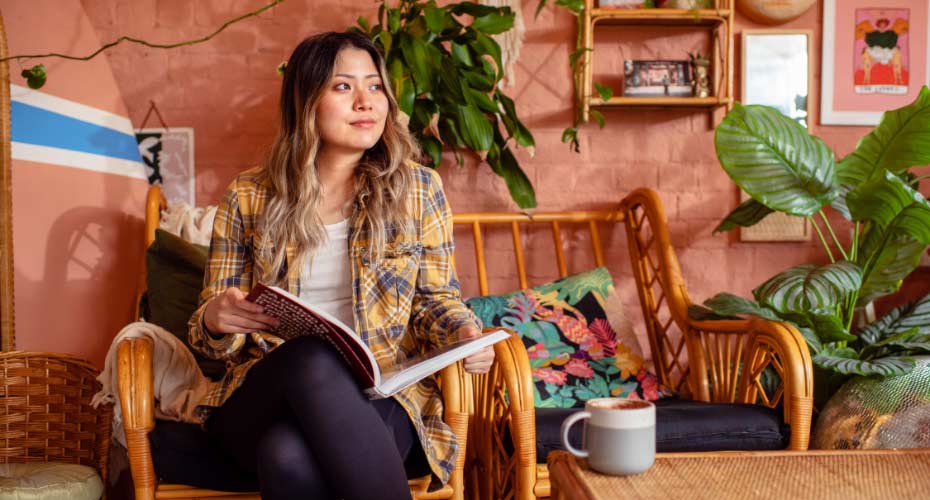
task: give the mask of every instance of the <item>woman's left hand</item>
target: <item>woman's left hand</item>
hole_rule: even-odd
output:
[[[464,365],[466,372],[473,374],[482,374],[488,372],[493,362],[495,356],[493,346],[489,346],[464,359]],[[477,337],[482,334],[481,330],[473,326],[466,326],[458,329],[458,338],[459,340]]]

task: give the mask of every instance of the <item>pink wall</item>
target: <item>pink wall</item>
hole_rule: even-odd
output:
[[[583,126],[581,154],[572,153],[559,141],[563,128],[570,124],[572,113],[572,84],[566,60],[574,44],[575,19],[566,12],[550,7],[534,20],[535,0],[523,1],[527,29],[524,47],[516,68],[516,86],[508,91],[516,102],[519,114],[534,134],[538,145],[535,159],[521,152],[519,160],[536,187],[540,210],[613,207],[631,189],[644,185],[659,190],[668,214],[672,235],[693,299],[700,301],[723,289],[743,295],[779,269],[819,256],[818,247],[807,243],[765,244],[740,243],[735,235],[710,235],[712,229],[738,202],[737,190],[718,165],[713,148],[713,130],[706,113],[668,109],[659,111],[607,110],[608,125],[600,131],[594,123]],[[272,137],[279,80],[274,69],[302,37],[319,30],[343,30],[360,15],[374,17],[378,4],[369,0],[290,0],[257,18],[238,24],[205,44],[167,51],[124,45],[109,51],[108,56],[134,123],[139,124],[153,99],[170,125],[196,128],[197,203],[215,203],[234,173],[257,162]],[[210,1],[162,0],[81,0],[102,41],[126,34],[162,43],[201,36],[232,17],[265,4],[265,0]],[[515,210],[502,182],[484,165],[470,164],[459,170],[448,155],[441,171],[455,211]],[[820,59],[822,6],[818,5],[796,20],[778,27],[813,29],[814,70],[810,108],[814,117],[819,117]],[[823,127],[813,122],[810,128],[841,156],[851,151],[868,128]],[[701,39],[686,35],[682,38],[657,36],[635,49],[638,55],[681,56]],[[624,242],[619,233],[608,237],[614,259],[611,269],[621,283],[630,270],[622,260]],[[466,291],[475,292],[473,274],[462,267]],[[763,27],[737,15],[737,30]],[[492,291],[504,292],[516,285],[498,280],[492,283]],[[459,245],[465,248],[470,244],[460,237]]]
[[[141,261],[142,212],[147,185],[140,161],[136,177],[95,171],[87,163],[74,162],[74,151],[60,149],[45,161],[26,161],[14,146],[12,168],[15,340],[17,349],[62,352],[80,355],[101,366],[111,339],[132,317]],[[0,0],[10,55],[53,52],[87,54],[101,45],[78,0],[35,0],[31,2]],[[56,113],[77,105],[76,118],[83,121],[88,116],[111,115],[126,121],[126,108],[105,57],[83,62],[49,59],[43,61],[51,76],[39,93],[26,89],[16,63],[11,63],[12,98],[14,102],[32,94],[55,101],[47,108]],[[13,123],[14,139],[24,123]],[[21,64],[25,68],[36,61]]]

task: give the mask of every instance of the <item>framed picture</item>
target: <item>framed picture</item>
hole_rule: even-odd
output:
[[[136,129],[135,134],[140,154],[146,166],[146,174],[150,184],[160,183],[167,201],[172,202],[184,202],[191,206],[195,206],[194,136],[194,128],[150,128]]]
[[[884,111],[901,107],[913,101],[917,96],[921,87],[930,81],[930,0],[824,0],[821,123],[845,125],[876,125]]]
[[[624,60],[624,78],[623,95],[630,97],[688,97],[692,96],[690,62],[686,60]]]
[[[743,104],[761,104],[773,107],[807,127],[809,118],[808,101],[812,71],[812,32],[807,30],[747,30],[742,30],[741,79],[741,100]],[[740,240],[746,242],[777,241],[808,241],[811,235],[809,223],[805,218],[795,217],[779,212],[770,214],[754,226],[740,228]],[[741,202],[747,199],[746,193],[741,193]]]

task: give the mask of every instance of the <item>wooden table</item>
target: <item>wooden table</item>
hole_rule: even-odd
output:
[[[609,476],[590,470],[585,461],[562,451],[550,453],[548,460],[552,500],[598,500],[630,498],[672,500],[679,499],[812,499],[930,499],[930,449],[912,450],[731,452],[659,454],[651,470],[636,476]]]

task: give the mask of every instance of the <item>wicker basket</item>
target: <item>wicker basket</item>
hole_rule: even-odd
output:
[[[95,409],[90,404],[92,397],[101,387],[96,378],[98,371],[86,361],[73,356],[51,353],[8,352],[0,354],[0,463],[15,462],[56,462],[82,464],[94,468],[106,485],[112,405],[103,405]]]

